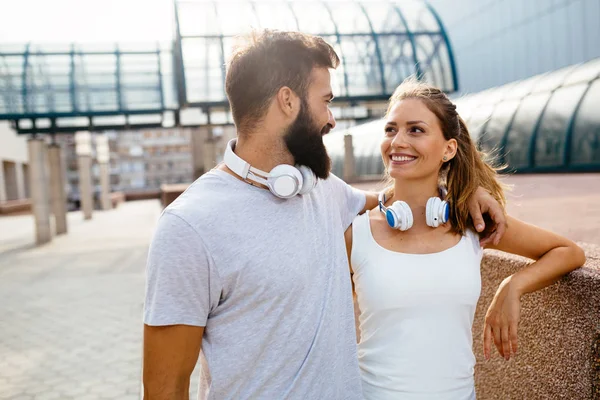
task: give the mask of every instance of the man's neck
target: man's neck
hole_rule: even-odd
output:
[[[235,153],[241,158],[253,167],[268,173],[276,166],[282,164],[294,165],[294,158],[289,152],[284,142],[283,138],[274,139],[276,135],[273,135],[257,132],[248,134],[238,135],[235,149]]]

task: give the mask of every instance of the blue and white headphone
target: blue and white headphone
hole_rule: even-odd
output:
[[[294,166],[286,164],[277,165],[268,173],[253,167],[234,153],[236,139],[233,139],[228,142],[224,156],[224,162],[228,168],[243,179],[251,181],[268,187],[271,193],[280,198],[285,199],[291,198],[299,194],[302,195],[309,193],[315,186],[317,182],[317,178],[309,167],[303,166]]]
[[[386,199],[385,192],[379,193],[379,208],[381,212],[385,214],[386,220],[388,224],[391,228],[397,229],[405,231],[411,228],[413,224],[413,217],[412,212],[408,204],[403,201],[396,201],[389,207],[385,206]],[[444,200],[442,200],[438,197],[432,197],[428,199],[426,206],[426,222],[428,226],[435,228],[442,224],[445,224],[449,219],[449,204]]]

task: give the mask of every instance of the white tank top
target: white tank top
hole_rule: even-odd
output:
[[[472,349],[472,324],[481,289],[480,265],[483,252],[476,233],[468,231],[455,246],[440,252],[429,254],[407,254],[384,249],[372,236],[368,212],[354,219],[351,259],[356,293],[361,313],[359,317],[361,337],[358,354],[365,400],[425,400],[475,400],[474,380],[473,376],[475,359]]]

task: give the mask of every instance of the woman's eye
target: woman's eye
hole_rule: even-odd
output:
[[[396,132],[396,129],[392,127],[386,127],[385,129],[385,133],[388,135],[397,133]]]
[[[424,133],[424,130],[419,127],[415,126],[414,126],[410,128],[410,132],[413,133]]]

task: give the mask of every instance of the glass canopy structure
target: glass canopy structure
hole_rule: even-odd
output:
[[[333,46],[341,60],[337,73],[338,78],[334,90],[337,100],[354,102],[364,100],[387,100],[399,83],[411,74],[415,74],[448,92],[456,91],[458,86],[451,48],[442,24],[432,8],[423,2],[414,0],[390,1],[239,1],[233,6],[229,1],[200,1],[176,0],[177,38],[177,49],[185,85],[182,102],[189,105],[223,104],[227,101],[224,90],[225,72],[225,63],[235,41],[235,36],[247,32],[249,27],[299,31],[320,36]]]
[[[463,97],[456,101],[458,111],[468,124],[471,135],[481,149],[495,156],[499,165],[507,165],[509,171],[522,172],[555,172],[600,171],[600,115],[596,109],[600,101],[600,58],[585,63],[572,66]],[[380,179],[384,171],[379,148],[384,126],[383,119],[330,134],[325,139],[333,164],[334,173],[343,175],[344,135],[352,134],[355,162],[355,176]]]
[[[335,104],[343,107],[386,101],[400,82],[412,73],[451,93],[458,89],[457,77],[450,43],[439,18],[431,7],[420,0],[384,1],[299,1],[277,0],[238,1],[174,0],[176,28],[173,43],[130,46],[122,45],[95,47],[73,45],[43,46],[32,44],[17,46],[0,45],[0,120],[11,120],[18,133],[55,133],[75,131],[182,125],[230,124],[231,120],[224,90],[226,60],[238,35],[262,28],[297,30],[322,36],[336,49],[341,60],[334,83]]]
[[[15,127],[19,133],[67,132],[84,128],[111,129],[128,126],[161,126],[164,111],[171,110],[177,107],[173,76],[172,47],[162,48],[156,45],[128,47],[124,46],[104,46],[86,47],[71,45],[41,46],[31,45],[15,46],[0,45],[0,119],[15,121]]]

